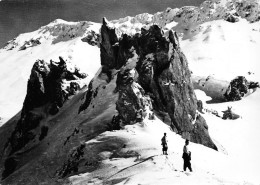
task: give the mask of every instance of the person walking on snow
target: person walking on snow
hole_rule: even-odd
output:
[[[167,153],[168,145],[167,147],[167,142],[166,133],[164,133],[164,135],[161,140],[162,144],[161,142],[162,147],[163,155],[169,155]]]
[[[183,148],[183,153],[182,157],[184,161],[184,163],[183,170],[186,171],[187,166],[190,171],[191,173],[192,171],[191,164],[190,160],[191,162],[191,152],[190,152],[188,147],[189,143],[189,140],[187,140],[186,139],[185,144]]]

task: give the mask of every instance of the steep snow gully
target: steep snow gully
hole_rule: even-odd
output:
[[[5,87],[0,93],[0,135],[0,164],[1,184],[143,184],[259,184],[260,178],[258,173],[260,152],[258,148],[260,144],[258,119],[260,94],[258,89],[260,78],[259,64],[260,34],[260,5],[258,0],[213,0],[203,2],[200,7],[169,8],[153,15],[145,13],[132,17],[109,21],[104,18],[102,24],[89,22],[67,22],[59,19],[33,32],[22,34],[10,41],[0,51],[0,86]],[[182,149],[185,139],[189,139],[192,153],[192,165],[194,172],[183,172]],[[168,156],[162,155],[160,139],[167,132],[169,148]]]

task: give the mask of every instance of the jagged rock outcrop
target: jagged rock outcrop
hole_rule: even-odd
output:
[[[223,112],[223,116],[222,119],[227,120],[227,119],[234,120],[239,118],[240,117],[237,113],[236,115],[232,110],[232,107],[228,107],[227,110],[223,111],[221,112]]]
[[[24,45],[19,48],[19,50],[26,50],[27,48],[36,46],[41,44],[39,37],[38,39],[32,39],[28,41],[25,41]]]
[[[81,73],[76,68],[74,72],[72,72],[67,69],[66,62],[60,57],[59,63],[51,61],[49,64],[42,60],[36,61],[32,69],[30,77],[28,81],[27,92],[20,118],[17,123],[8,141],[5,146],[4,151],[6,155],[6,159],[4,164],[5,168],[2,174],[2,177],[5,178],[11,174],[16,168],[19,162],[19,158],[15,153],[22,149],[26,151],[31,149],[35,145],[46,137],[48,133],[48,125],[41,125],[40,122],[49,115],[54,115],[59,112],[59,108],[63,106],[64,102],[80,88],[79,84],[75,81],[86,77],[86,75]],[[64,89],[64,81],[70,81],[69,85]]]
[[[86,42],[91,45],[94,46],[99,46],[99,41],[100,35],[95,32],[95,31],[92,30],[88,32],[87,36],[81,39],[83,41],[81,42]]]
[[[217,148],[213,142],[208,142],[208,126],[205,119],[199,114],[196,116],[196,120],[191,131],[190,138],[191,141],[196,141],[196,142],[204,145],[214,149],[218,149]]]
[[[227,90],[224,95],[227,101],[235,101],[243,99],[241,98],[243,97],[249,94],[250,94],[250,89],[252,93],[258,86],[259,88],[259,83],[257,82],[249,82],[246,78],[242,76],[238,76],[233,80],[231,81],[229,86]]]
[[[119,94],[117,105],[117,109],[125,124],[130,124],[138,121],[142,121],[143,117],[146,116],[146,107],[152,104],[154,110],[158,112],[166,112],[170,117],[172,122],[171,126],[176,129],[178,133],[186,136],[194,142],[203,144],[212,148],[217,149],[210,137],[208,133],[207,126],[203,118],[197,119],[194,125],[191,123],[196,119],[197,101],[194,93],[187,61],[179,46],[177,35],[172,31],[164,33],[161,28],[156,25],[151,26],[148,30],[142,28],[141,33],[137,33],[133,35],[124,34],[120,36],[117,30],[104,19],[101,31],[101,63],[103,68],[102,72],[110,76],[110,79],[117,78],[116,84],[117,84],[116,90]],[[113,70],[118,70],[117,75],[113,74]]]
[[[61,107],[71,94],[72,95],[76,93],[74,92],[80,89],[79,84],[74,80],[82,79],[87,76],[82,73],[82,75],[76,67],[74,72],[70,72],[67,68],[66,63],[61,57],[59,57],[60,61],[57,63],[51,60],[50,64],[49,64],[42,60],[39,60],[34,64],[29,81],[28,80],[27,94],[25,99],[23,108],[22,113],[23,115],[37,107],[50,103],[49,113],[53,114],[57,113],[59,107]],[[63,86],[63,80],[70,81],[69,85],[65,89]],[[57,108],[57,111],[52,111],[54,106]]]

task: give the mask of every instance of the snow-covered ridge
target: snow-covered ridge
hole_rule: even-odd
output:
[[[39,29],[35,31],[28,33],[21,34],[17,37],[7,43],[7,45],[2,49],[11,50],[15,48],[19,48],[19,50],[24,50],[27,48],[35,46],[48,41],[52,43],[50,44],[55,44],[61,42],[65,42],[74,39],[78,37],[82,37],[86,36],[92,32],[98,33],[99,32],[100,24],[92,22],[87,21],[75,22],[68,22],[61,19],[57,19],[45,26],[43,26]]]
[[[260,5],[259,0],[206,0],[199,7],[191,6],[187,6],[180,8],[168,8],[164,11],[153,14],[145,13],[140,14],[133,17],[128,16],[117,20],[112,20],[111,22],[115,28],[118,28],[118,33],[126,33],[132,35],[141,31],[141,28],[145,27],[149,27],[154,24],[156,24],[167,30],[172,29],[181,33],[188,31],[194,32],[198,30],[197,26],[206,22],[223,19],[231,22],[235,22],[239,21],[239,18],[243,18],[250,22],[255,22],[260,20]],[[20,50],[24,50],[28,47],[31,47],[47,40],[51,40],[53,44],[64,41],[67,41],[77,37],[82,37],[87,35],[92,31],[99,34],[100,24],[88,21],[72,22],[68,22],[61,19],[57,19],[47,25],[42,27],[36,31],[22,34],[16,38],[8,42],[4,49],[10,50],[19,47]]]
[[[198,7],[191,6],[187,6],[180,8],[168,8],[164,11],[155,13],[154,15],[146,13],[140,14],[133,17],[128,16],[120,19],[111,21],[114,25],[117,28],[123,33],[134,34],[140,31],[143,26],[148,27],[151,25],[156,24],[167,29],[173,29],[179,32],[183,32],[188,30],[193,29],[200,24],[211,21],[216,20],[224,19],[230,22],[235,22],[239,21],[239,18],[243,18],[250,22],[255,22],[260,20],[260,7],[259,0],[252,0],[248,1],[244,0],[213,0],[209,1],[205,1]]]

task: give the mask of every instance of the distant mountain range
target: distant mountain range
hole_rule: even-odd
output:
[[[152,0],[154,1],[143,1],[139,0],[131,1],[108,0],[105,2],[101,0],[94,1],[90,0],[57,0],[53,1],[47,0],[41,0],[37,1],[33,0],[2,0],[0,4],[0,47],[4,47],[5,43],[21,33],[30,32],[58,18],[70,21],[82,21],[86,20],[98,22],[101,22],[102,18],[106,16],[109,20],[116,19],[129,15],[133,16],[137,14],[145,12],[154,13],[162,10],[168,7],[180,7],[186,5],[199,5],[203,0],[197,0],[189,1],[191,0],[172,1],[168,0],[162,1]]]

